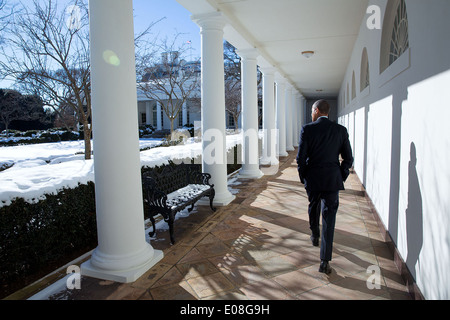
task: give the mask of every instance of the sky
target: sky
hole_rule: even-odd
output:
[[[167,36],[169,42],[176,34],[180,33],[179,38],[180,43],[176,46],[190,42],[189,46],[192,50],[186,56],[187,59],[195,59],[200,57],[201,44],[200,43],[200,28],[190,19],[191,13],[174,0],[133,0],[135,33],[142,32],[147,27],[154,22],[160,21],[154,25],[151,30],[152,35],[158,36],[158,38],[163,39]],[[27,6],[32,6],[32,0],[7,0],[8,5],[20,2]],[[9,83],[0,81],[0,88],[9,87]],[[70,2],[70,0],[57,0],[59,5],[60,2]],[[48,1],[46,0],[38,0],[41,1]]]
[[[181,33],[180,40],[185,43],[189,41],[191,42],[192,52],[192,58],[196,58],[200,57],[200,28],[190,19],[191,13],[188,11],[174,0],[133,0],[133,5],[135,17],[135,31],[138,32],[144,30],[151,22],[155,22],[163,18],[165,19],[156,24],[152,30],[161,37],[168,36],[170,40],[176,33]]]

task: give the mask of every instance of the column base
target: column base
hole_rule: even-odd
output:
[[[152,257],[144,263],[136,267],[124,270],[108,270],[100,268],[92,264],[92,258],[81,265],[81,273],[82,275],[100,279],[113,281],[123,283],[128,283],[136,281],[140,277],[157,263],[164,257],[163,251],[159,250],[153,250],[153,254]]]
[[[213,206],[219,207],[223,207],[229,205],[236,197],[228,191],[227,192],[220,194],[216,193],[213,202]],[[197,204],[201,206],[210,206],[210,201],[206,198],[204,198],[199,200],[196,204]]]
[[[275,164],[277,165],[263,166],[262,165],[261,170],[265,176],[268,176],[277,174],[279,171],[279,164]]]
[[[260,161],[260,165],[265,166],[269,166],[278,165],[279,163],[278,159],[274,158],[261,158]]]
[[[288,155],[288,153],[286,152],[282,152],[277,155],[279,157],[287,157]]]
[[[260,169],[254,170],[247,170],[241,169],[238,175],[238,178],[247,179],[258,179],[265,175],[264,174]]]
[[[293,146],[290,146],[286,148],[286,151],[294,151],[295,150]]]

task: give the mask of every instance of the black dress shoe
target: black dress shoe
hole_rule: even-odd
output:
[[[310,238],[312,242],[312,245],[315,246],[319,246],[319,237],[316,237],[312,235]]]
[[[329,274],[333,271],[332,270],[328,262],[329,261],[322,260],[320,264],[319,271],[319,272],[327,274]]]

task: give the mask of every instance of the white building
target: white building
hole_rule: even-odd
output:
[[[137,93],[138,105],[138,120],[140,126],[150,125],[157,130],[170,130],[170,121],[161,104],[167,105],[167,100],[162,92],[158,100],[148,96],[138,85]],[[200,87],[198,90],[194,90],[184,103],[178,116],[174,122],[174,129],[180,128],[186,125],[193,125],[201,122],[201,112],[200,103],[197,98],[201,96]],[[201,66],[199,62],[187,62],[183,60],[180,61],[176,60],[170,68],[179,72],[184,72],[185,69],[189,69],[189,73],[193,71],[192,77],[199,77],[201,72]],[[234,118],[230,112],[226,111],[226,128],[240,128],[240,116],[236,127]],[[181,97],[180,89],[175,84],[176,81],[171,81],[174,82],[173,87],[176,91],[174,95]],[[167,77],[161,74],[157,76],[161,81],[168,81]],[[161,65],[167,64],[168,54],[163,52],[162,57],[167,61]],[[185,83],[189,87],[189,80]],[[170,88],[167,87],[167,91],[171,91]],[[178,57],[175,52],[174,56]],[[156,65],[155,70],[159,67]],[[164,65],[161,69],[165,69]],[[141,84],[145,85],[145,81]]]
[[[138,116],[139,126],[150,125],[157,130],[170,130],[170,121],[161,106],[160,103],[147,97],[143,93],[138,90]],[[201,114],[196,101],[192,101],[188,100],[183,107],[182,110],[174,123],[174,128],[180,128],[186,125],[194,124],[201,121]],[[226,127],[229,128],[235,129],[240,127],[240,121],[241,117],[240,116],[236,127],[234,119],[230,113],[226,112]]]
[[[144,95],[140,94],[138,90],[138,118],[140,126],[145,125],[150,125],[157,130],[170,130],[170,121],[168,117],[165,113],[158,101],[152,100]],[[191,101],[187,101],[183,106],[181,111],[177,118],[174,122],[174,128],[180,128],[188,124],[193,124],[196,122],[201,120],[201,113],[197,111],[198,107],[190,108]],[[193,108],[195,111],[191,112]]]
[[[399,265],[413,281],[411,286],[427,299],[450,299],[450,168],[447,164],[450,154],[450,132],[445,122],[450,116],[450,40],[448,36],[450,7],[449,0],[295,0],[250,0],[232,1],[210,0],[176,0],[192,14],[192,18],[199,26],[202,44],[202,102],[201,117],[203,132],[225,132],[223,61],[223,38],[237,48],[242,60],[242,130],[256,130],[258,126],[256,67],[260,66],[263,73],[263,122],[266,129],[278,128],[277,145],[279,156],[294,150],[302,124],[306,122],[311,102],[319,98],[327,98],[337,106],[336,119],[348,128],[354,152],[356,171],[375,207],[380,220],[396,252]],[[96,189],[99,244],[90,261],[82,268],[88,275],[131,282],[162,258],[161,253],[152,249],[144,239],[139,159],[136,131],[138,111],[119,107],[137,102],[135,86],[132,11],[132,0],[91,0],[90,5],[94,124]],[[203,164],[203,170],[211,173],[216,190],[216,205],[227,206],[234,198],[227,188],[226,163]],[[119,66],[106,65],[102,56],[106,49],[115,52],[121,61]],[[243,168],[245,175],[258,179],[260,173],[256,165]],[[107,144],[114,136],[123,149],[118,156]],[[244,145],[243,152],[248,159],[255,159],[254,149]],[[119,125],[129,134],[114,133]],[[206,141],[203,146],[205,152],[209,146]]]
[[[170,120],[164,109],[170,99],[174,100],[177,105],[182,104],[181,109],[177,117],[174,121],[174,129],[200,121],[201,115],[200,108],[193,98],[200,97],[200,87],[197,85],[200,72],[200,63],[196,62],[187,62],[182,59],[180,60],[179,52],[174,51],[172,52],[164,52],[161,56],[161,62],[154,65],[144,71],[142,82],[138,83],[137,90],[139,125],[150,125],[157,130],[170,130],[171,125]],[[187,99],[184,92],[192,92]],[[172,92],[172,97],[168,96],[167,92]],[[157,82],[157,85],[151,85],[153,81]],[[186,98],[184,104],[181,100]],[[192,91],[191,86],[196,88]],[[150,87],[146,88],[149,83]]]

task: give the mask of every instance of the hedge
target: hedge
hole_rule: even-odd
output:
[[[83,140],[84,132],[67,131],[66,129],[62,129],[54,128],[56,129],[42,130],[30,130],[25,132],[21,132],[16,130],[11,130],[7,133],[4,132],[0,133],[0,146],[12,146],[33,144],[46,143],[65,141],[72,141]]]
[[[16,199],[8,206],[0,208],[0,282],[4,286],[12,285],[16,282],[20,282],[50,265],[60,262],[66,258],[83,249],[94,248],[97,244],[97,232],[95,208],[95,190],[93,182],[79,186],[73,189],[64,189],[56,195],[46,195],[46,199],[33,204],[27,202],[20,198]]]

